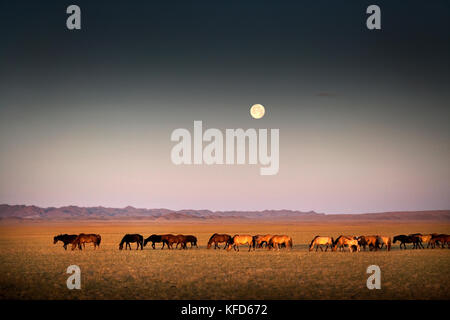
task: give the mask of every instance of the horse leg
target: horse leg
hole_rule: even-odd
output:
[[[323,253],[323,250],[322,245],[319,245],[320,248]]]

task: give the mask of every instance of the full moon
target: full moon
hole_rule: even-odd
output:
[[[251,107],[250,112],[251,116],[256,119],[260,119],[264,116],[265,112],[265,109],[263,105],[259,104],[255,104]]]

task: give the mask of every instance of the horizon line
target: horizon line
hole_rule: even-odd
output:
[[[90,208],[120,209],[132,208],[142,210],[166,210],[174,212],[183,211],[209,211],[213,213],[220,212],[253,212],[276,211],[286,211],[306,213],[313,213],[321,215],[351,215],[366,214],[389,213],[412,212],[420,212],[443,211],[450,211],[450,209],[432,209],[410,210],[394,210],[376,211],[372,211],[352,213],[331,213],[317,212],[314,210],[307,210],[305,211],[297,209],[274,209],[252,210],[243,210],[239,209],[225,210],[199,209],[195,209],[189,208],[176,210],[162,207],[156,208],[137,207],[130,205],[123,207],[111,207],[99,205],[95,206],[82,206],[73,204],[60,206],[50,206],[44,207],[32,204],[16,204],[0,203],[0,206],[15,206],[36,207],[42,209],[47,209],[52,208],[59,209],[67,207]]]

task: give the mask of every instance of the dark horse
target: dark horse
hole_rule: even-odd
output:
[[[163,242],[162,237],[161,235],[152,234],[152,235],[145,239],[144,244],[144,248],[148,242],[152,242],[152,248],[155,249],[155,243],[159,243]]]
[[[131,251],[131,247],[130,243],[137,243],[137,247],[136,250],[140,249],[138,248],[140,247],[142,251],[143,249],[143,236],[139,234],[126,234],[122,239],[119,245],[119,250],[121,250],[123,249],[123,245],[125,242],[125,250],[126,250],[128,246]]]
[[[173,244],[177,244],[181,243],[183,248],[185,247],[185,243],[183,237],[185,236],[178,235],[180,236],[176,236],[172,234],[169,234],[159,235],[154,234],[146,238],[144,242],[145,247],[148,242],[152,242],[152,246],[154,250],[155,248],[155,243],[163,243],[162,250],[167,244],[168,250],[172,249]]]
[[[217,245],[220,243],[225,243],[225,245],[224,249],[226,249],[227,245],[227,244],[231,238],[231,236],[227,234],[219,234],[215,233],[210,237],[207,247],[209,250],[213,242],[214,244],[214,249],[221,248]]]
[[[186,242],[191,244],[191,249],[194,245],[195,246],[198,248],[197,242],[197,238],[195,236],[191,235],[186,235]]]
[[[410,236],[404,235],[396,235],[398,236],[394,236],[393,241],[394,245],[398,240],[400,243],[400,249],[402,249],[402,244],[405,250],[406,248],[407,250],[406,244],[409,243],[413,243],[413,249],[420,248],[420,238],[416,235],[408,235]]]
[[[67,249],[67,245],[73,243],[73,242],[77,237],[77,235],[61,234],[56,236],[55,236],[53,240],[54,240],[54,244],[55,244],[59,241],[63,242],[63,246],[66,251]]]
[[[84,246],[85,243],[90,243],[91,241],[94,245],[94,249],[98,246],[100,245],[101,240],[101,236],[97,234],[86,234],[82,233],[77,236],[77,237],[72,243],[72,250],[73,250],[78,246],[79,249],[82,250],[82,245]]]

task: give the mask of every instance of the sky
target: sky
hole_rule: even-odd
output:
[[[331,213],[352,213],[409,210],[450,209],[450,6],[447,1],[376,1],[381,9],[381,30],[370,31],[366,27],[368,1],[225,1],[62,1],[45,3],[21,0],[0,3],[0,203],[59,207],[64,205],[185,209],[241,210],[287,209]],[[193,132],[194,120],[202,120],[204,129],[279,128],[279,173],[272,176],[260,176],[259,165],[174,165],[169,155],[175,144],[169,138],[174,129],[185,128]],[[71,31],[66,28],[66,7],[75,3],[81,7],[81,30]],[[265,106],[267,115],[257,121],[249,116],[249,109],[255,102]]]

